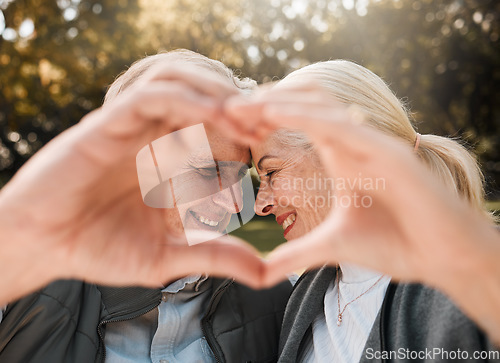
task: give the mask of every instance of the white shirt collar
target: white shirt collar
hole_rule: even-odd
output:
[[[340,263],[340,268],[342,272],[341,277],[341,281],[348,284],[353,283],[360,283],[376,278],[381,277],[382,273],[353,264],[349,263]]]
[[[198,282],[197,286],[207,279],[209,277],[205,274],[196,274],[198,275],[193,275],[185,277],[175,281],[170,284],[165,288],[161,291],[165,292],[172,293],[177,293],[182,290],[188,285]]]

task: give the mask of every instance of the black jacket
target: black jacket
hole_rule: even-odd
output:
[[[107,323],[132,319],[155,309],[161,303],[161,290],[138,287],[122,288],[103,287],[78,281],[66,280],[52,283],[42,290],[9,304],[0,325],[0,362],[54,362],[103,362],[105,358],[104,337]],[[221,362],[276,362],[278,353],[278,339],[284,311],[292,287],[288,280],[271,289],[256,291],[230,280],[214,279],[212,296],[202,322],[202,327],[205,337],[217,360]]]

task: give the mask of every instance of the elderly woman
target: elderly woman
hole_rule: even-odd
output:
[[[398,237],[402,232],[383,211],[384,206],[373,202],[371,196],[388,187],[383,174],[368,179],[363,176],[363,160],[368,160],[361,150],[354,162],[360,164],[356,172],[330,176],[324,162],[340,165],[342,160],[329,154],[328,122],[337,122],[339,117],[332,104],[345,104],[361,111],[358,120],[408,145],[427,167],[442,181],[445,188],[466,199],[471,206],[483,213],[484,198],[481,173],[474,158],[459,144],[453,140],[433,135],[421,135],[416,132],[403,105],[380,78],[365,68],[348,61],[329,61],[308,66],[292,73],[266,94],[265,109],[255,108],[260,120],[278,119],[280,112],[317,120],[320,114],[324,125],[324,137],[317,136],[315,148],[302,133],[288,129],[280,129],[252,148],[252,156],[262,181],[256,203],[256,212],[261,215],[275,214],[287,240],[313,240],[313,236],[321,239],[330,229],[332,242],[309,254],[323,255],[323,262],[331,262],[336,252],[341,256],[346,255],[341,242],[334,241],[344,239],[355,246],[373,251],[374,259],[379,253],[376,247]],[[419,284],[394,283],[390,276],[341,261],[337,267],[324,267],[306,272],[297,282],[287,307],[280,342],[280,362],[327,362],[402,361],[412,359],[427,361],[454,359],[488,360],[499,356],[483,354],[493,348],[480,329],[446,297],[438,291]],[[424,270],[421,262],[426,260],[416,255],[408,268]],[[323,92],[311,91],[310,82],[317,83]],[[406,208],[427,208],[425,205],[406,205]],[[346,144],[353,141],[336,138],[335,142]],[[384,227],[385,233],[372,233]],[[361,224],[349,224],[348,220],[355,220]],[[437,248],[426,253],[439,253]],[[318,121],[310,127],[319,128]],[[421,238],[427,238],[423,228]],[[393,265],[405,263],[394,260]],[[374,265],[368,261],[363,261],[365,265]]]

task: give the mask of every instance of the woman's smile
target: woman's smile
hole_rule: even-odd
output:
[[[288,234],[295,224],[296,218],[297,220],[297,215],[296,211],[291,211],[282,214],[276,218],[277,223],[281,225],[284,230],[284,236],[286,237],[287,233]]]

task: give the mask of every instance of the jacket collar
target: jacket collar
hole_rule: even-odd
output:
[[[159,305],[161,301],[161,290],[159,287],[154,289],[142,287],[120,287],[98,286],[98,290],[101,292],[102,309],[101,320],[115,320],[130,319],[136,316],[139,316]]]
[[[130,319],[142,315],[158,306],[161,302],[162,293],[160,288],[148,288],[135,286],[127,287],[117,287],[103,286],[99,285],[97,287],[101,294],[102,308],[101,321]],[[211,302],[217,294],[218,290],[233,280],[211,278],[213,283]]]

